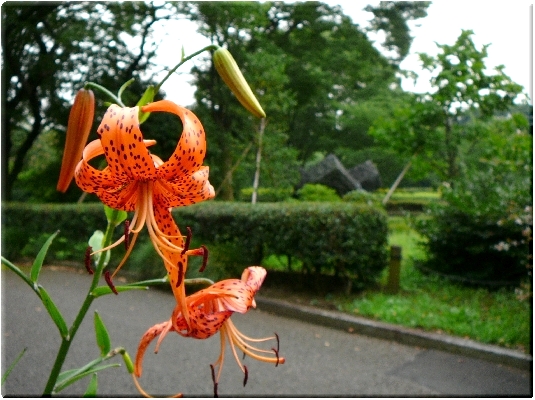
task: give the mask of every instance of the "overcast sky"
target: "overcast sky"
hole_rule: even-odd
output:
[[[402,64],[400,68],[416,72],[420,77],[414,86],[412,80],[403,80],[402,85],[406,91],[430,92],[429,73],[422,71],[417,53],[422,52],[432,55],[437,55],[437,47],[435,43],[452,45],[460,34],[462,29],[474,31],[473,39],[479,50],[483,44],[491,44],[488,50],[487,67],[492,68],[503,63],[505,73],[511,77],[513,81],[523,86],[532,99],[532,18],[533,8],[530,1],[520,0],[512,0],[508,2],[484,2],[473,0],[458,1],[454,0],[439,0],[432,3],[428,9],[428,16],[411,24],[411,34],[414,38],[409,54]],[[171,68],[180,56],[180,49],[183,44],[187,55],[209,44],[208,40],[197,34],[195,24],[188,21],[181,21],[178,27],[175,21],[172,29],[158,29],[157,34],[162,36],[157,61],[164,67]],[[163,86],[169,98],[183,105],[190,105],[193,101],[194,88],[189,83],[190,78],[187,73],[193,65],[191,61],[180,68],[184,74],[176,75]],[[340,4],[345,12],[354,22],[366,28],[373,15],[362,10],[367,4],[377,5],[378,1],[338,0],[324,0],[330,5]],[[380,42],[382,37],[370,35],[370,39]]]

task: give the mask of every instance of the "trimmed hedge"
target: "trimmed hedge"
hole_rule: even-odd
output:
[[[271,254],[286,255],[297,258],[303,262],[305,269],[318,273],[343,276],[362,283],[368,283],[375,280],[387,264],[387,218],[383,211],[369,206],[342,203],[300,202],[251,204],[235,203],[207,202],[190,207],[174,209],[174,213],[180,226],[189,225],[192,229],[193,233],[212,243],[237,243],[242,255],[246,255],[252,264],[260,264],[263,258]]]
[[[229,244],[240,260],[242,269],[248,265],[260,265],[262,259],[270,254],[287,255],[300,260],[306,272],[345,277],[358,284],[374,282],[387,265],[387,219],[384,211],[370,206],[347,203],[305,203],[301,202],[249,204],[236,202],[231,203],[210,201],[192,206],[173,209],[173,215],[184,234],[186,226],[191,227],[195,241],[201,240],[209,245]],[[76,241],[85,246],[86,241],[95,229],[103,229],[107,226],[101,204],[65,205],[10,204],[2,204],[3,244],[3,255],[15,258],[29,242],[44,233],[51,234],[57,229],[61,229],[61,235]],[[161,275],[161,266],[159,264],[157,277]]]

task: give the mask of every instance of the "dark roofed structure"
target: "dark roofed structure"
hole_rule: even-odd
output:
[[[334,154],[329,154],[319,163],[305,170],[301,170],[301,181],[296,189],[298,189],[308,183],[313,184],[321,184],[335,189],[338,195],[342,196],[348,192],[355,190],[362,189],[361,185],[345,168],[339,160]]]
[[[348,171],[354,179],[358,181],[361,184],[362,188],[368,191],[374,191],[380,188],[382,184],[380,174],[376,166],[371,160],[368,160],[363,163],[359,164],[352,168]]]

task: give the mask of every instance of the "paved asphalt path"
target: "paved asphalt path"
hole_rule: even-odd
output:
[[[372,338],[276,316],[256,309],[243,316],[233,315],[234,324],[244,333],[253,337],[264,337],[276,332],[280,335],[280,352],[288,362],[277,367],[246,358],[249,375],[247,386],[242,386],[243,376],[228,350],[219,388],[219,396],[259,396],[268,397],[291,396],[412,396],[532,396],[532,377],[530,372],[434,350],[428,350]],[[28,349],[1,389],[4,396],[39,396],[44,387],[60,341],[58,332],[35,294],[12,272],[2,268],[2,374],[24,347]],[[212,396],[213,390],[209,365],[217,359],[219,352],[219,335],[204,341],[183,338],[171,332],[165,339],[157,355],[150,348],[146,355],[142,383],[148,392],[155,395],[169,395],[181,390],[185,396]],[[152,289],[148,291],[133,291],[96,299],[91,309],[98,310],[109,330],[113,346],[124,346],[134,358],[140,337],[148,327],[168,319],[174,304],[172,294]],[[70,325],[89,285],[90,278],[85,272],[43,269],[40,281],[61,309]],[[64,369],[70,369],[83,365],[98,355],[90,312],[72,344]],[[130,377],[122,367],[99,372],[99,396],[139,396]],[[76,396],[84,392],[88,381],[87,377],[60,394]],[[119,356],[116,361],[122,363]]]

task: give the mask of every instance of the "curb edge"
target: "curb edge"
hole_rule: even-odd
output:
[[[295,318],[307,322],[344,330],[350,332],[387,340],[391,340],[403,344],[435,349],[466,356],[473,357],[525,370],[532,370],[533,359],[531,355],[493,345],[484,344],[468,339],[459,338],[447,335],[421,331],[417,329],[404,327],[350,315],[341,312],[325,310],[313,307],[293,304],[285,301],[268,298],[256,295],[256,302],[259,310],[274,313],[280,316]]]

